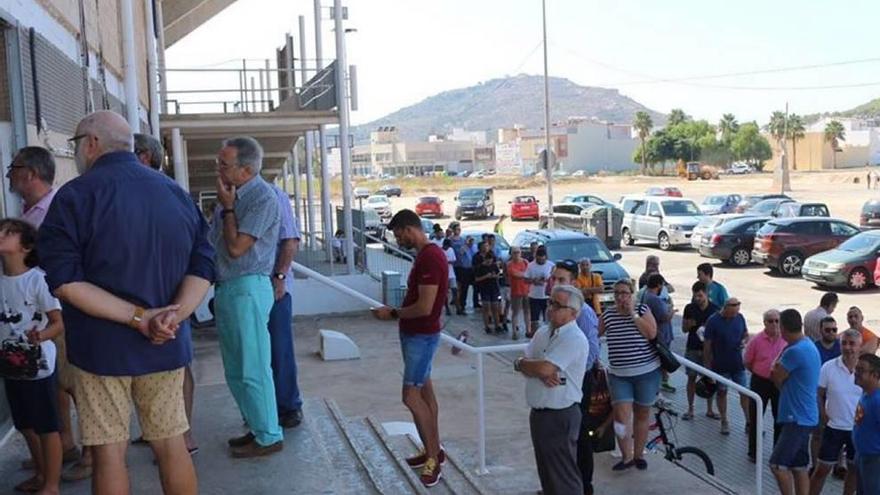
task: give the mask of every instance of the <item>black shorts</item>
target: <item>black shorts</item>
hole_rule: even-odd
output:
[[[37,434],[45,434],[60,431],[57,407],[57,387],[56,374],[49,377],[37,380],[20,380],[4,379],[7,398],[10,408],[14,426],[18,430],[33,430]]]
[[[540,320],[544,320],[546,323],[546,312],[548,303],[548,299],[539,299],[530,297],[529,299],[531,322],[537,322]]]
[[[500,289],[497,283],[488,284],[479,286],[479,292],[481,301],[489,303],[496,302],[500,302]]]

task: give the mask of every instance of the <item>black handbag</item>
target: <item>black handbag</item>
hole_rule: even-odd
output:
[[[615,449],[615,441],[613,429],[609,423],[600,435],[596,430],[608,417],[612,411],[610,391],[608,386],[606,370],[598,366],[590,371],[591,389],[589,406],[585,412],[587,416],[585,424],[585,433],[589,435],[592,446],[592,452],[597,453],[610,451]]]
[[[661,364],[661,368],[668,373],[672,373],[680,368],[681,364],[677,358],[667,346],[655,338],[651,342],[657,351]]]

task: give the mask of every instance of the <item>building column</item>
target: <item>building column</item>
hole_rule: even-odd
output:
[[[119,0],[122,26],[123,69],[126,116],[129,125],[134,133],[140,132],[139,103],[137,72],[137,61],[134,40],[134,23],[133,0]]]
[[[172,146],[173,164],[175,180],[185,191],[189,192],[189,184],[186,154],[186,146],[179,128],[172,128]]]

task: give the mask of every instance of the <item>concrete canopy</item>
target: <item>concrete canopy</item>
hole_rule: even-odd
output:
[[[228,6],[235,2],[235,0],[160,0],[162,4],[162,11],[166,49],[178,41],[209,20]]]

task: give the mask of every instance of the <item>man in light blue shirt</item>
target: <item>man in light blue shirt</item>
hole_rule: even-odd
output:
[[[697,276],[699,281],[706,284],[708,297],[711,303],[720,308],[723,308],[729,296],[725,287],[721,284],[713,279],[714,273],[714,269],[710,263],[703,263],[697,266]]]

